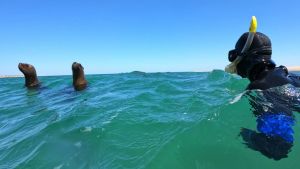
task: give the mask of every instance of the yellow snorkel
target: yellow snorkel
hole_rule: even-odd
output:
[[[244,53],[249,50],[249,49],[251,45],[257,29],[257,21],[255,16],[252,16],[251,23],[250,21],[250,26],[248,35],[247,40],[241,52],[242,53]],[[237,72],[236,68],[238,63],[241,61],[242,57],[240,54],[233,62],[226,66],[225,71],[229,73],[237,73]]]

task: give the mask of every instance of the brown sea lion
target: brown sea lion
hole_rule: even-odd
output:
[[[32,65],[25,63],[19,63],[18,67],[20,71],[24,74],[25,80],[25,86],[29,88],[37,87],[41,84],[40,83],[37,77],[36,71],[33,65]]]
[[[73,86],[75,90],[79,91],[85,89],[87,86],[87,82],[85,78],[84,71],[84,67],[79,63],[75,62],[72,64],[73,80]]]

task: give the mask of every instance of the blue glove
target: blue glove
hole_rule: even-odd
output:
[[[257,130],[271,137],[278,136],[290,143],[293,143],[294,139],[293,136],[294,130],[293,132],[292,126],[294,126],[295,122],[294,118],[290,116],[288,116],[283,113],[276,114],[274,113],[267,113],[258,117],[256,121],[257,121]]]

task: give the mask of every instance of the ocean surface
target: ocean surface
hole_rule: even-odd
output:
[[[72,87],[72,76],[66,76],[38,77],[42,83],[41,89],[29,90],[24,87],[24,78],[8,78],[0,79],[0,169],[14,168],[23,169],[88,169],[92,168],[105,169],[199,169],[258,169],[262,168],[283,169],[292,169],[299,168],[300,146],[300,125],[296,122],[294,129],[294,144],[287,157],[279,160],[272,159],[255,150],[248,148],[240,135],[241,128],[256,130],[256,119],[244,91],[249,81],[220,70],[204,73],[149,73],[137,72],[107,75],[86,75],[89,85],[85,91],[76,92]],[[299,90],[295,88],[293,97],[299,99]],[[294,112],[296,121],[300,119],[299,113]]]

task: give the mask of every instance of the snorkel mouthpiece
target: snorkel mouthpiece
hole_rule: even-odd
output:
[[[241,52],[233,62],[226,66],[225,71],[229,73],[233,73],[237,74],[237,65],[242,59],[244,55],[243,54],[248,51],[253,41],[257,28],[257,21],[255,16],[252,16],[252,18],[250,24],[249,31],[248,35],[247,40]]]

